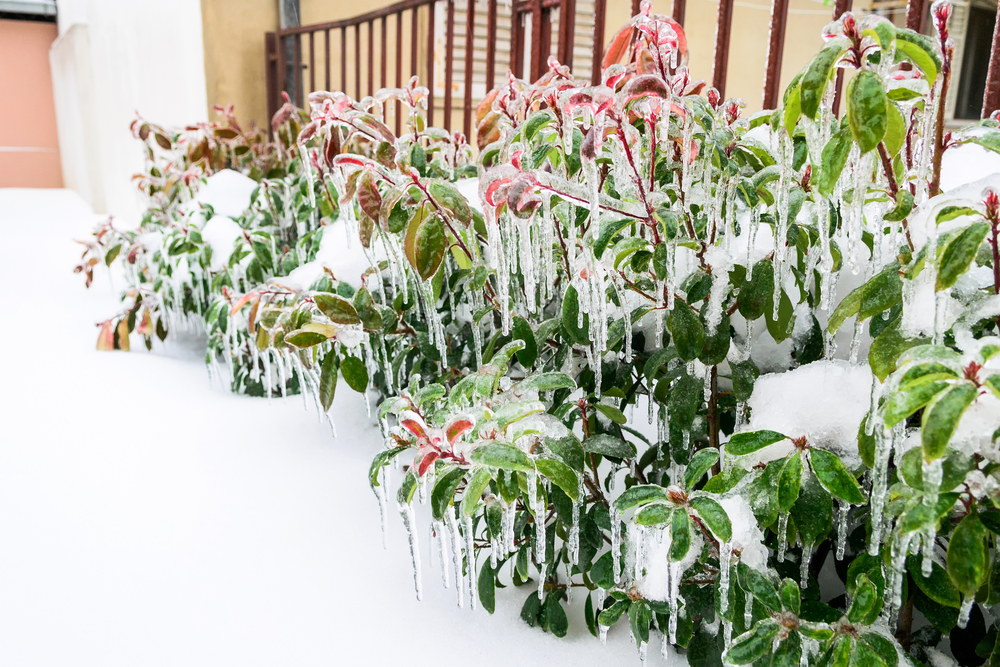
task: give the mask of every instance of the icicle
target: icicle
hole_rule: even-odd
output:
[[[526,472],[527,484],[527,494],[531,505],[530,510],[534,516],[535,532],[534,555],[537,562],[544,563],[546,559],[545,508],[538,498],[537,479],[537,473],[534,469]]]
[[[647,658],[647,654],[648,642],[640,642],[638,649],[640,664],[645,665]]]
[[[621,549],[621,523],[622,513],[618,511],[612,502],[610,509],[611,519],[611,545],[613,564],[613,578],[616,583],[621,575],[621,565],[620,561]]]
[[[437,544],[438,560],[441,568],[442,586],[446,589],[450,588],[450,545],[447,540],[445,533],[446,529],[444,523],[440,521],[434,521],[431,526],[433,541]]]
[[[379,506],[383,548],[387,550],[387,507],[386,490],[387,484],[385,468],[383,466],[379,472],[380,482],[376,489]]]
[[[668,624],[668,637],[671,644],[677,644],[677,633],[679,601],[680,598],[679,591],[682,575],[681,566],[681,562],[671,562],[669,565],[669,593],[668,602],[670,614]]]
[[[745,630],[749,630],[752,626],[754,597],[752,593],[748,591],[745,593],[744,614],[744,626]]]
[[[451,549],[452,560],[455,573],[455,579],[457,598],[457,603],[460,608],[464,608],[464,600],[465,590],[464,579],[462,576],[462,540],[458,524],[454,505],[449,505],[446,514],[450,536],[452,540]]]
[[[810,562],[813,554],[814,545],[802,545],[802,553],[800,567],[800,587],[805,590],[808,586]]]
[[[906,424],[901,421],[890,433],[886,433],[885,429],[881,426],[874,431],[875,439],[875,466],[872,472],[871,507],[871,536],[869,546],[869,554],[873,556],[878,555],[882,539],[883,521],[883,515],[887,499],[888,490],[887,486],[888,462],[891,452],[893,439],[901,434]]]
[[[411,505],[398,502],[397,506],[405,528],[408,534],[408,540],[413,570],[415,593],[418,601],[422,600],[422,589],[420,569],[419,547],[415,530],[415,518],[413,509]]]
[[[571,522],[568,539],[567,552],[569,563],[575,565],[579,564],[580,542],[580,529],[579,520],[582,502],[585,497],[585,489],[582,475],[578,475],[578,499],[573,501]]]
[[[905,564],[906,558],[909,552],[909,545],[914,533],[898,535],[892,544],[892,555],[889,576],[889,584],[886,591],[886,596],[891,596],[886,606],[889,616],[889,624],[894,625],[896,621],[896,616],[902,604],[902,591],[903,581],[906,575]]]
[[[473,523],[471,515],[463,515],[463,522],[462,527],[465,540],[465,551],[467,579],[467,586],[470,605],[470,609],[475,609],[476,605],[475,559],[475,552]]]
[[[606,645],[608,631],[609,627],[599,624],[599,640],[602,646]]]
[[[964,595],[962,601],[957,622],[957,627],[961,629],[965,629],[971,616],[972,607],[975,601],[975,595]]]
[[[720,613],[724,614],[728,611],[729,599],[730,573],[732,550],[731,546],[727,543],[721,543],[720,548],[719,595],[719,603]]]
[[[844,558],[846,540],[848,528],[848,516],[850,508],[850,504],[842,500],[838,502],[837,523],[836,559],[839,561]]]
[[[670,660],[670,644],[668,636],[661,631],[661,645],[660,649],[661,657],[665,660]]]

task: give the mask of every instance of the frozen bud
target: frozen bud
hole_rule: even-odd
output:
[[[965,482],[970,494],[977,500],[981,499],[987,492],[987,480],[984,474],[979,470],[974,470],[967,475]]]
[[[988,188],[985,194],[984,204],[986,211],[986,217],[992,222],[996,222],[1000,221],[1000,197],[995,189],[991,188]]]
[[[1000,121],[1000,109],[996,109],[998,110],[993,111],[990,116],[990,119],[996,121]]]
[[[710,87],[707,91],[706,95],[709,103],[713,108],[717,108],[719,104],[721,97],[718,90],[714,87]]]
[[[640,14],[647,17],[651,14],[652,4],[651,0],[643,0],[640,4]]]
[[[844,14],[843,19],[844,33],[849,37],[854,38],[857,34],[857,29],[856,20],[852,12],[848,12]]]

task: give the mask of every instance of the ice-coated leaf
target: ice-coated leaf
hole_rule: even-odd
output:
[[[873,373],[880,381],[884,382],[887,376],[897,369],[897,360],[902,353],[911,348],[923,345],[929,341],[924,338],[918,338],[910,339],[903,336],[900,330],[901,318],[896,318],[891,324],[884,329],[875,339],[869,351],[868,360]]]
[[[671,528],[671,533],[672,541],[670,551],[670,561],[675,562],[682,560],[687,554],[691,546],[691,521],[686,511],[676,511],[672,517]]]
[[[573,501],[579,500],[578,476],[566,463],[552,459],[539,458],[535,462],[537,470],[557,486]]]
[[[711,448],[705,448],[698,451],[690,460],[684,472],[684,489],[691,490],[703,476],[715,463],[719,458],[719,452]]]
[[[750,593],[766,607],[775,612],[780,612],[782,608],[782,601],[774,584],[762,573],[741,562],[736,565],[741,587]]]
[[[811,119],[815,120],[823,96],[833,71],[834,66],[846,49],[847,43],[846,38],[840,37],[830,40],[808,65],[799,82],[799,93],[801,113]]]
[[[599,260],[610,243],[613,238],[624,228],[632,224],[632,220],[625,218],[623,219],[605,219],[601,221],[597,238],[594,244],[594,257]]]
[[[772,655],[771,667],[801,667],[802,650],[801,639],[798,632],[792,631],[778,644]]]
[[[643,506],[635,514],[634,519],[636,524],[646,526],[661,525],[671,521],[675,511],[680,511],[667,504],[657,502]]]
[[[513,337],[524,342],[524,347],[516,352],[517,359],[525,369],[530,369],[534,364],[538,354],[534,333],[529,323],[523,318],[519,316],[513,316]]]
[[[926,528],[939,520],[949,513],[952,507],[958,499],[958,494],[952,493],[944,493],[939,496],[937,504],[933,507],[921,502],[905,514],[899,522],[899,534],[905,534]],[[922,463],[921,451],[915,449],[916,458]]]
[[[898,663],[898,654],[894,643],[889,639],[875,632],[869,632],[861,635],[861,639],[880,657],[887,667],[897,667]]]
[[[355,307],[346,299],[336,294],[324,293],[318,293],[313,295],[314,302],[323,314],[336,324],[344,325],[357,324],[362,322]]]
[[[948,243],[941,256],[939,269],[937,275],[936,288],[937,292],[951,287],[968,269],[983,243],[989,230],[989,225],[984,222],[978,222],[970,225],[963,230]]]
[[[597,434],[584,440],[582,444],[585,451],[591,453],[623,459],[634,459],[637,453],[634,445],[620,438],[607,434]]]
[[[855,641],[851,647],[850,658],[850,665],[860,667],[887,667],[885,663],[869,643],[862,641]]]
[[[402,445],[391,449],[380,451],[373,460],[369,472],[369,480],[372,488],[379,486],[378,478],[378,474],[381,468],[393,460],[397,456],[403,452],[412,449],[407,445]]]
[[[639,600],[632,603],[628,612],[632,633],[637,643],[645,643],[649,641],[649,628],[652,621],[652,612],[648,604],[644,600]]]
[[[589,314],[584,315],[583,326],[578,326],[578,317],[579,309],[578,294],[576,288],[571,285],[568,287],[564,296],[562,308],[562,324],[570,343],[575,343],[583,345],[589,344]]]
[[[935,44],[930,37],[909,29],[897,28],[896,33],[896,61],[907,60],[911,62],[921,70],[928,82],[933,88],[941,63]]]
[[[539,401],[519,401],[504,405],[495,412],[493,418],[502,430],[509,425],[533,414],[541,413],[545,411],[545,404]]]
[[[466,516],[470,516],[474,513],[483,493],[492,479],[492,473],[487,468],[478,468],[465,488],[462,501],[462,513]]]
[[[894,262],[874,276],[860,288],[861,296],[858,313],[858,319],[864,320],[890,309],[902,301],[902,281],[899,276],[897,267]]]
[[[681,377],[671,386],[668,399],[668,409],[671,420],[681,429],[689,429],[693,423],[702,400],[702,392],[705,384],[700,380],[686,374]]]
[[[654,351],[647,360],[643,368],[643,373],[648,383],[654,380],[656,372],[663,367],[672,359],[677,357],[677,353],[676,348],[672,347],[662,348]]]
[[[974,595],[985,581],[989,571],[989,552],[986,545],[987,531],[976,513],[972,512],[964,517],[951,536],[947,551],[947,570],[950,578],[960,592],[965,595]]]
[[[949,386],[946,381],[937,381],[918,385],[911,389],[894,392],[890,395],[884,406],[884,420],[886,428],[890,428],[902,420],[907,418],[921,408],[925,406]]]
[[[930,576],[924,577],[921,564],[922,558],[918,556],[910,556],[907,560],[907,570],[919,589],[929,598],[939,604],[956,609],[961,606],[962,598],[961,592],[955,586],[944,567],[932,561],[932,568]]]
[[[493,614],[495,610],[495,574],[489,559],[487,557],[481,567],[478,579],[478,595],[479,601],[482,606],[488,613]]]
[[[797,615],[800,613],[801,599],[801,593],[798,585],[793,579],[785,578],[779,585],[779,593],[783,608]]]
[[[320,344],[336,336],[336,327],[332,325],[317,323],[308,323],[301,328],[287,333],[284,337],[284,342],[297,348],[302,349]]]
[[[935,361],[928,361],[910,365],[903,374],[899,381],[898,387],[899,391],[911,391],[922,385],[943,380],[950,380],[959,379],[959,374],[954,368]]]
[[[433,181],[428,187],[428,191],[438,204],[452,214],[452,217],[466,227],[472,222],[472,210],[467,200],[453,185],[440,181]]]
[[[356,392],[363,393],[367,390],[369,379],[367,368],[361,359],[346,354],[342,359],[341,364],[341,371],[347,384]]]
[[[458,486],[465,477],[467,469],[459,467],[453,467],[443,474],[439,474],[435,479],[435,483],[431,496],[431,505],[434,518],[439,521],[443,519],[448,506],[452,503],[453,498]]]
[[[901,189],[896,193],[895,205],[893,209],[886,213],[883,217],[884,220],[890,222],[898,222],[907,218],[914,206],[914,198],[908,189]]]
[[[511,445],[495,442],[487,442],[475,448],[471,454],[470,458],[475,463],[505,470],[522,471],[534,470],[533,464],[521,450]]]
[[[865,503],[865,497],[857,481],[837,455],[820,449],[812,448],[809,452],[810,463],[813,471],[822,485],[833,495],[851,504],[861,504]]]
[[[732,525],[729,517],[724,508],[715,500],[707,496],[697,496],[689,499],[689,506],[695,511],[712,534],[722,542],[728,542],[732,537]]]
[[[601,612],[598,617],[598,623],[603,626],[609,627],[615,624],[627,611],[631,603],[627,601],[617,601],[610,607]]]
[[[541,391],[552,391],[565,388],[572,389],[576,388],[576,382],[569,376],[560,372],[547,372],[530,375],[516,385],[518,391],[522,393],[530,390]]]
[[[764,313],[764,309],[772,296],[774,288],[774,268],[771,261],[764,259],[759,261],[753,266],[752,275],[749,281],[745,282],[741,288],[738,299],[739,303],[739,311],[748,321],[757,319]]]
[[[757,431],[743,432],[733,434],[725,446],[728,453],[734,456],[740,456],[752,453],[772,444],[787,439],[786,435],[770,430],[761,430]]]
[[[703,348],[705,339],[705,329],[698,315],[689,306],[678,303],[674,309],[667,316],[666,323],[679,356],[685,361],[691,361],[697,358]]]
[[[772,619],[766,619],[759,622],[750,630],[734,639],[726,656],[726,662],[733,665],[744,665],[752,663],[770,651],[772,641],[781,628],[778,623]]]
[[[650,484],[648,485],[639,485],[631,487],[621,494],[614,502],[615,508],[620,512],[653,502],[659,501],[668,503],[670,500],[665,488],[655,485]]]
[[[406,474],[397,493],[397,500],[400,504],[407,505],[410,503],[417,487],[417,477],[412,467]]]
[[[568,619],[564,610],[561,604],[559,595],[550,593],[546,598],[542,612],[545,620],[545,628],[555,636],[560,638],[565,636],[568,630]]]
[[[925,460],[930,461],[943,456],[963,414],[975,399],[977,394],[977,389],[972,383],[960,383],[952,386],[939,394],[925,410],[923,415],[921,433],[922,448]]]
[[[874,584],[865,576],[861,575],[855,583],[855,589],[852,602],[847,614],[849,620],[853,623],[860,623],[869,615],[877,600],[877,590]]]
[[[785,460],[778,478],[778,503],[780,511],[788,511],[793,505],[798,497],[801,485],[803,465],[801,451],[796,451]]]
[[[887,100],[881,77],[872,70],[861,70],[851,79],[846,91],[849,125],[853,136],[863,154],[873,150],[884,138],[887,125]]]
[[[832,194],[845,166],[853,143],[850,128],[841,128],[834,132],[822,151],[820,167],[814,178],[817,189],[823,196],[828,197]]]
[[[319,400],[325,411],[329,411],[332,405],[335,395],[336,387],[338,379],[338,355],[334,350],[330,350],[324,357],[321,368],[321,373],[319,387]]]
[[[906,123],[896,103],[888,99],[886,108],[887,116],[887,121],[886,132],[884,142],[889,156],[893,157],[901,150],[905,143],[906,134],[907,128]],[[909,190],[903,188],[898,192],[909,194]],[[910,197],[910,204],[912,209],[912,194]],[[897,195],[897,208],[899,201],[899,195]],[[889,220],[886,216],[884,219]]]

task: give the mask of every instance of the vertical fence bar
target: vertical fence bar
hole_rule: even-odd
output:
[[[673,0],[671,16],[676,22],[682,26],[684,25],[686,6],[686,0]]]
[[[631,0],[631,12],[630,16],[634,17],[640,13],[641,0]]]
[[[472,95],[474,55],[475,11],[475,0],[466,0],[466,32],[465,49],[464,78],[463,123],[463,132],[468,139],[471,134],[472,102]]]
[[[402,29],[403,13],[399,11],[396,15],[396,55],[395,82],[397,88],[402,86],[402,68],[403,46],[403,33]],[[395,132],[397,136],[401,133],[401,120],[402,106],[398,99],[395,105],[396,120],[395,118]]]
[[[309,66],[310,88],[310,93],[316,90],[315,79],[315,48],[316,32],[309,32],[310,39],[309,50]]]
[[[712,84],[719,92],[720,98],[725,99],[725,87],[727,74],[733,7],[733,0],[720,0],[717,20]]]
[[[278,42],[278,38],[275,32],[266,32],[265,37],[265,62],[267,105],[267,127],[270,128],[270,120],[278,110],[279,89]]]
[[[604,29],[606,9],[606,0],[595,0],[594,7],[594,22],[593,45],[592,68],[592,85],[597,85],[601,83],[602,64],[604,44]]]
[[[435,2],[433,1],[427,5],[428,9],[427,52],[427,86],[429,91],[428,100],[428,126],[433,126],[434,108],[434,76],[435,26]]]
[[[782,58],[788,16],[789,0],[772,0],[771,17],[762,103],[762,109],[776,109],[780,82]]]
[[[330,29],[325,29],[324,55],[325,69],[324,68],[325,78],[325,90],[330,91],[331,87],[331,76],[330,69],[331,65],[330,50]]]
[[[345,26],[341,28],[341,78],[340,91],[346,94],[348,93],[347,78],[347,28]]]
[[[277,64],[277,91],[275,99],[275,111],[282,105],[280,92],[287,90],[287,80],[286,46],[285,39],[279,32],[276,36],[277,56],[276,54]]]
[[[452,102],[453,90],[452,92],[454,60],[454,46],[455,0],[446,0],[447,4],[446,11],[446,24],[444,66],[445,79],[444,84],[444,128],[450,132],[451,128]]]
[[[543,12],[541,5],[541,0],[531,0],[531,35],[529,81],[532,82],[538,80],[542,73],[542,56],[544,20],[542,16]]]
[[[368,95],[374,95],[374,22],[369,20],[367,33],[368,37]]]
[[[293,35],[294,43],[294,65],[295,87],[296,98],[295,101],[296,105],[300,107],[303,105],[302,94],[302,89],[304,82],[304,78],[302,72],[301,33]]]
[[[355,57],[355,100],[361,99],[362,95],[361,68],[362,53],[361,50],[361,38],[360,23],[354,25]]]
[[[495,86],[496,49],[497,31],[497,0],[489,0],[488,4],[487,25],[487,35],[486,76],[485,87],[487,92],[491,91]]]
[[[574,52],[575,32],[575,0],[561,0],[559,10],[559,39],[557,52],[560,63],[572,69]]]
[[[1000,108],[1000,6],[998,10],[993,37],[989,68],[986,83],[981,118],[988,118],[992,113]]]
[[[380,87],[385,89],[388,85],[387,78],[387,16],[383,16],[381,20],[381,30],[380,35],[381,39],[380,54]]]
[[[419,31],[418,11],[419,7],[413,7],[411,14],[411,77],[418,75],[418,41]]]
[[[510,60],[509,67],[515,77],[519,78],[523,77],[523,68],[524,50],[523,39],[524,31],[522,19],[523,15],[519,10],[519,6],[517,2],[513,2],[512,6],[510,48]]]
[[[835,86],[835,95],[832,109],[834,116],[838,116],[840,106],[843,87],[844,70],[838,67]],[[833,20],[837,21],[847,12],[851,10],[852,6],[852,0],[836,0],[833,13]]]
[[[921,27],[926,6],[926,0],[908,0],[906,11],[906,27],[909,29],[919,31]]]

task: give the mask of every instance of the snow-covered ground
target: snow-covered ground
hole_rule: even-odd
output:
[[[152,354],[95,352],[96,323],[119,309],[116,294],[101,271],[89,292],[72,270],[82,249],[70,240],[88,236],[94,217],[80,199],[68,191],[0,190],[0,281],[5,287],[0,346],[5,352],[0,401],[0,664],[7,666],[296,665],[507,665],[512,664],[637,665],[626,623],[612,629],[604,648],[584,628],[581,597],[570,611],[570,634],[562,641],[526,625],[517,617],[527,590],[499,589],[496,615],[456,608],[454,590],[443,590],[429,556],[426,528],[420,534],[424,565],[424,602],[414,600],[409,557],[398,517],[389,517],[389,550],[382,550],[377,501],[366,484],[366,470],[381,444],[360,396],[343,387],[332,408],[340,436],[336,440],[297,397],[270,401],[234,396],[211,384],[197,352],[176,347]]]

